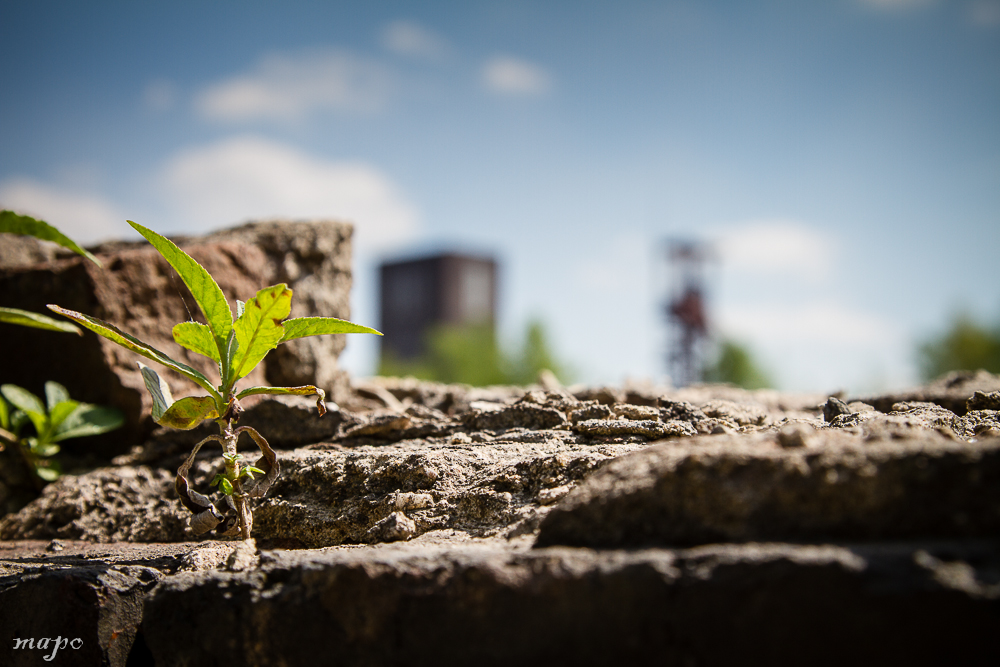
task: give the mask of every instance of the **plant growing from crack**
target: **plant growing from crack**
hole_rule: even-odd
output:
[[[183,375],[204,389],[208,394],[173,400],[168,386],[153,370],[139,362],[141,373],[153,400],[152,417],[158,424],[180,429],[192,429],[204,420],[214,420],[220,428],[220,436],[212,435],[197,443],[176,474],[175,488],[183,505],[194,514],[189,525],[198,534],[214,529],[218,535],[250,537],[252,528],[251,499],[263,497],[280,473],[277,457],[265,439],[252,427],[235,427],[242,410],[239,400],[252,395],[316,395],[320,416],[326,412],[324,391],[316,386],[284,387],[250,387],[237,392],[236,383],[252,371],[278,344],[306,336],[351,333],[370,333],[381,335],[378,331],[340,319],[328,317],[289,318],[292,292],[284,283],[264,288],[247,302],[236,301],[236,319],[222,291],[209,272],[167,238],[129,220],[129,224],[152,244],[182,278],[205,317],[206,324],[190,321],[176,324],[171,331],[175,342],[185,348],[213,359],[218,364],[220,379],[218,386],[198,370],[176,360],[102,320],[52,304],[47,307],[105,338]],[[208,440],[221,443],[225,470],[212,481],[223,496],[215,502],[192,488],[188,476],[198,451]],[[250,436],[263,454],[253,465],[242,464],[237,448],[238,437],[244,433]]]
[[[124,421],[122,414],[116,409],[79,402],[71,399],[65,387],[58,383],[51,381],[45,383],[45,402],[24,388],[11,384],[3,384],[0,388],[0,451],[6,442],[16,447],[27,466],[35,475],[36,486],[40,489],[44,482],[53,481],[60,475],[59,463],[49,458],[60,452],[59,442],[68,439],[100,434],[120,427]],[[22,436],[21,431],[30,422],[36,434]]]

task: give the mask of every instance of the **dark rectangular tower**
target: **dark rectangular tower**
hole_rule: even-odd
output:
[[[497,267],[494,259],[448,253],[419,259],[381,264],[380,270],[380,328],[384,335],[381,341],[383,354],[390,352],[395,359],[408,360],[421,356],[425,351],[426,335],[431,328],[438,325],[471,325],[495,322],[497,299]]]

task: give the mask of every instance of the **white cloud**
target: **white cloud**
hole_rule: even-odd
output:
[[[833,267],[838,247],[833,238],[817,229],[795,221],[775,220],[751,221],[725,230],[716,244],[723,268],[741,273],[765,276],[788,276],[815,280],[827,277]]]
[[[237,137],[211,145],[183,150],[169,160],[163,172],[168,196],[184,217],[186,225],[198,231],[224,226],[251,219],[280,218],[320,218],[342,220],[355,223],[355,242],[364,250],[389,245],[410,237],[418,227],[418,214],[388,177],[374,166],[355,162],[331,162],[311,156],[292,147],[256,137]]]
[[[324,50],[314,50],[297,54],[272,53],[264,56],[252,71],[211,85],[197,96],[194,108],[205,117],[215,120],[239,121],[265,119],[295,120],[316,112],[332,111],[358,113],[371,113],[382,109],[391,91],[391,77],[388,71],[378,63],[347,52]]]
[[[750,345],[751,349],[760,352],[763,367],[776,371],[779,386],[786,390],[817,391],[847,389],[854,393],[875,389],[898,388],[912,383],[911,342],[900,324],[879,314],[855,308],[833,300],[818,303],[806,302],[771,304],[766,303],[731,305],[720,310],[718,321],[722,334]]]
[[[775,343],[787,342],[860,346],[877,346],[902,340],[899,326],[879,315],[854,309],[833,301],[816,303],[758,304],[726,307],[719,315],[721,329],[731,335]]]
[[[969,20],[975,25],[988,28],[1000,25],[1000,2],[988,0],[980,0],[969,5]]]
[[[482,69],[482,80],[487,89],[497,94],[515,96],[528,96],[544,94],[551,88],[551,77],[543,68],[527,61],[508,56],[497,56],[488,61]]]
[[[381,45],[388,50],[401,55],[431,60],[437,60],[445,57],[450,49],[448,44],[440,37],[431,31],[413,22],[400,20],[390,23],[384,30],[381,37]]]
[[[122,232],[126,217],[109,201],[98,195],[82,191],[65,189],[26,178],[12,178],[0,182],[0,207],[8,209],[46,221],[80,244],[88,244],[119,236]]]

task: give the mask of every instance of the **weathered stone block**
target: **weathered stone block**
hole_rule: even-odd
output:
[[[799,664],[823,665],[936,664],[986,664],[1000,657],[994,638],[1000,627],[994,608],[997,592],[981,581],[996,559],[996,550],[962,547],[947,555],[912,545],[880,545],[874,548],[773,544],[717,545],[688,550],[599,551],[560,548],[525,551],[495,542],[440,545],[412,542],[404,545],[302,552],[264,552],[261,569],[246,573],[182,573],[164,580],[146,598],[142,628],[157,664],[184,665],[233,663],[255,665],[322,663],[353,665],[661,664],[666,665]],[[967,573],[961,582],[948,573],[957,566]]]
[[[972,442],[956,441],[931,430],[869,440],[858,434],[830,430],[819,433],[813,447],[782,448],[778,433],[708,436],[653,446],[607,464],[562,500],[541,522],[537,544],[608,547],[701,544],[719,541],[777,540],[851,540],[984,537],[1000,535],[1000,438]]]

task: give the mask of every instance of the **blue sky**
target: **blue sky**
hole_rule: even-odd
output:
[[[445,248],[495,253],[502,265],[501,330],[513,342],[531,317],[543,319],[558,351],[586,382],[663,379],[663,331],[658,309],[665,285],[663,239],[680,236],[714,243],[717,259],[707,272],[715,331],[747,343],[785,389],[866,391],[914,383],[914,346],[962,309],[991,324],[1000,316],[1000,0],[861,0],[730,2],[248,2],[0,2],[0,205],[43,217],[84,243],[129,235],[126,217],[165,232],[196,232],[271,216],[343,218],[357,224],[352,320],[376,325],[375,268],[380,259]],[[374,341],[350,338],[344,364],[357,375],[373,371]]]

